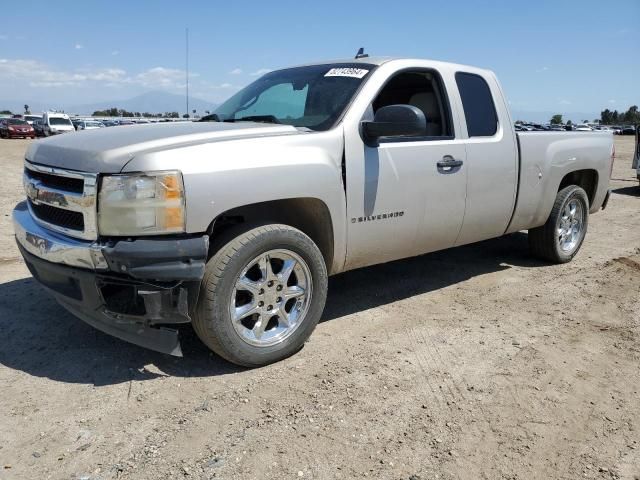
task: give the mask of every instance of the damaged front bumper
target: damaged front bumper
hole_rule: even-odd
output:
[[[26,264],[35,279],[51,292],[59,303],[73,314],[99,330],[129,342],[160,352],[178,356],[182,355],[177,331],[165,325],[190,322],[189,307],[195,305],[207,258],[208,239],[206,235],[169,238],[154,238],[97,242],[84,242],[60,235],[42,227],[33,220],[24,201],[13,210],[13,221],[17,242]]]

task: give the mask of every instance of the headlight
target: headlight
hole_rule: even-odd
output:
[[[185,210],[184,191],[181,173],[177,171],[164,171],[140,174],[122,175],[109,175],[103,177],[99,194],[98,207],[98,227],[100,235],[113,236],[140,235],[152,235],[181,232],[185,232]]]

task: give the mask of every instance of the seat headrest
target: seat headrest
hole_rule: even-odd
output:
[[[436,121],[440,119],[440,112],[438,102],[435,93],[431,92],[420,92],[411,96],[409,104],[414,106],[422,110],[427,118],[428,121]]]

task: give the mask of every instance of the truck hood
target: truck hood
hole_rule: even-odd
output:
[[[165,123],[112,127],[95,130],[85,130],[41,140],[32,143],[26,153],[26,159],[34,163],[55,167],[94,173],[118,173],[131,160],[138,155],[154,151],[168,150],[172,148],[247,138],[300,134],[302,132],[291,126],[248,122],[234,123],[204,122]]]

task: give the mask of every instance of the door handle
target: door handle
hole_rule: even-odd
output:
[[[461,167],[465,163],[461,160],[458,160],[453,157],[449,155],[445,155],[442,160],[437,162],[438,169],[442,169],[449,172],[454,168]]]

